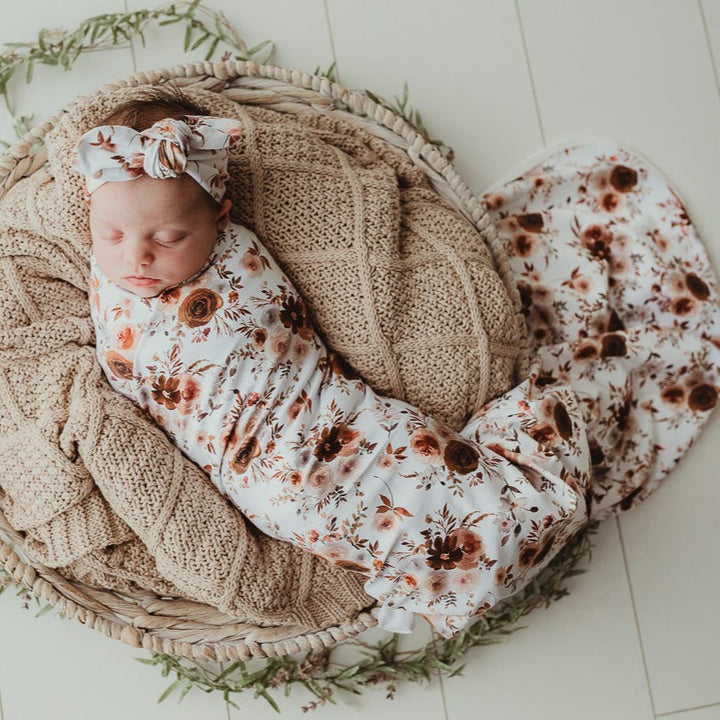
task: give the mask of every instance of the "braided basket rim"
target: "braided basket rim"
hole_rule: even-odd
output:
[[[0,563],[15,583],[26,588],[37,598],[54,606],[59,612],[131,646],[190,659],[223,662],[329,648],[377,624],[376,609],[360,613],[352,622],[273,641],[271,632],[260,627],[239,637],[222,630],[224,617],[235,627],[238,622],[208,606],[182,599],[159,599],[146,592],[138,598],[68,580],[56,571],[22,554],[23,537],[0,511]],[[334,113],[405,152],[428,178],[434,190],[474,225],[487,245],[512,302],[522,341],[515,367],[515,377],[520,380],[527,375],[528,353],[520,296],[505,253],[481,203],[457,173],[451,161],[406,120],[362,91],[350,90],[328,78],[270,65],[260,65],[252,62],[227,60],[189,63],[138,73],[98,89],[103,91],[173,82],[183,88],[195,85],[227,95],[232,101],[258,104],[287,113],[298,112]],[[24,135],[0,156],[0,198],[19,180],[39,170],[47,161],[46,148],[38,145],[62,116],[87,99],[82,95]],[[178,606],[187,613],[195,613],[201,621],[178,613]],[[177,629],[179,618],[191,628]],[[172,607],[176,609],[164,616],[161,610]],[[215,622],[203,622],[204,616]]]

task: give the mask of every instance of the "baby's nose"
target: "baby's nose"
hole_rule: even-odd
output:
[[[124,258],[126,262],[132,265],[149,265],[153,259],[152,250],[147,242],[127,238],[124,244]]]

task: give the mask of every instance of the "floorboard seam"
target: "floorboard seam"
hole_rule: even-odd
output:
[[[515,7],[523,48],[526,65],[529,76],[532,91],[535,110],[540,132],[543,147],[547,146],[546,138],[540,110],[538,95],[533,74],[527,42],[519,4],[519,0],[515,0]]]
[[[621,527],[620,518],[616,517],[616,525],[621,548],[623,565],[625,569],[626,579],[631,601],[636,629],[637,637],[642,659],[648,693],[652,712],[655,717],[657,716],[645,651],[643,643],[642,636],[637,609],[627,557],[625,545]]]

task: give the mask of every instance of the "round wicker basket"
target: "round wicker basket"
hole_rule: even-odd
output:
[[[0,563],[15,583],[28,589],[35,597],[54,606],[59,612],[127,644],[156,652],[198,660],[223,661],[291,654],[295,652],[328,648],[377,624],[374,611],[361,613],[352,622],[305,634],[290,634],[287,628],[260,627],[243,623],[209,606],[181,598],[164,598],[147,591],[128,596],[67,580],[56,571],[37,562],[23,552],[23,538],[0,511]],[[137,74],[108,87],[119,88],[171,82],[181,88],[190,86],[219,93],[240,104],[259,105],[284,113],[338,114],[403,152],[425,173],[435,191],[477,228],[490,251],[520,317],[520,298],[504,253],[481,203],[458,175],[446,156],[403,118],[362,92],[349,90],[327,78],[281,68],[236,61],[193,63]],[[42,140],[66,110],[61,111],[29,132],[0,158],[0,197],[22,177],[29,176],[45,164],[47,156]],[[527,370],[527,348],[522,348],[516,367],[516,377],[525,377]]]

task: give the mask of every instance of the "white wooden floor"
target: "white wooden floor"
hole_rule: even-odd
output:
[[[392,99],[409,83],[410,105],[420,110],[431,133],[455,148],[457,169],[477,192],[522,166],[525,158],[547,146],[578,139],[615,139],[652,159],[681,194],[716,263],[720,268],[720,81],[720,0],[408,0],[206,0],[210,7],[223,11],[251,45],[270,38],[276,45],[275,63],[308,71],[336,64],[340,81],[348,87],[368,89]],[[469,717],[510,720],[720,720],[720,481],[720,416],[716,416],[688,457],[660,491],[642,507],[602,528],[589,572],[575,579],[569,598],[527,617],[527,627],[497,646],[476,651],[469,657],[464,677],[402,687],[393,702],[372,691],[347,706],[319,708],[316,718],[358,717],[457,720]],[[157,671],[133,660],[143,654],[51,613],[37,619],[9,589],[0,598],[0,720],[106,720],[267,718],[276,716],[264,701],[240,696],[241,712],[224,706],[223,698],[192,691],[179,706],[173,697],[158,706],[155,701],[169,683]],[[130,47],[85,55],[72,73],[41,67],[29,89],[19,79],[13,86],[17,112],[44,118],[73,97],[138,70],[173,65],[196,57],[182,53],[182,37],[173,29],[150,32],[151,47]],[[42,26],[71,28],[90,15],[159,5],[153,0],[1,0],[0,42],[31,39]],[[299,691],[281,703],[284,718],[308,717],[299,708],[309,699]],[[1,116],[0,139],[13,137],[8,118]]]

